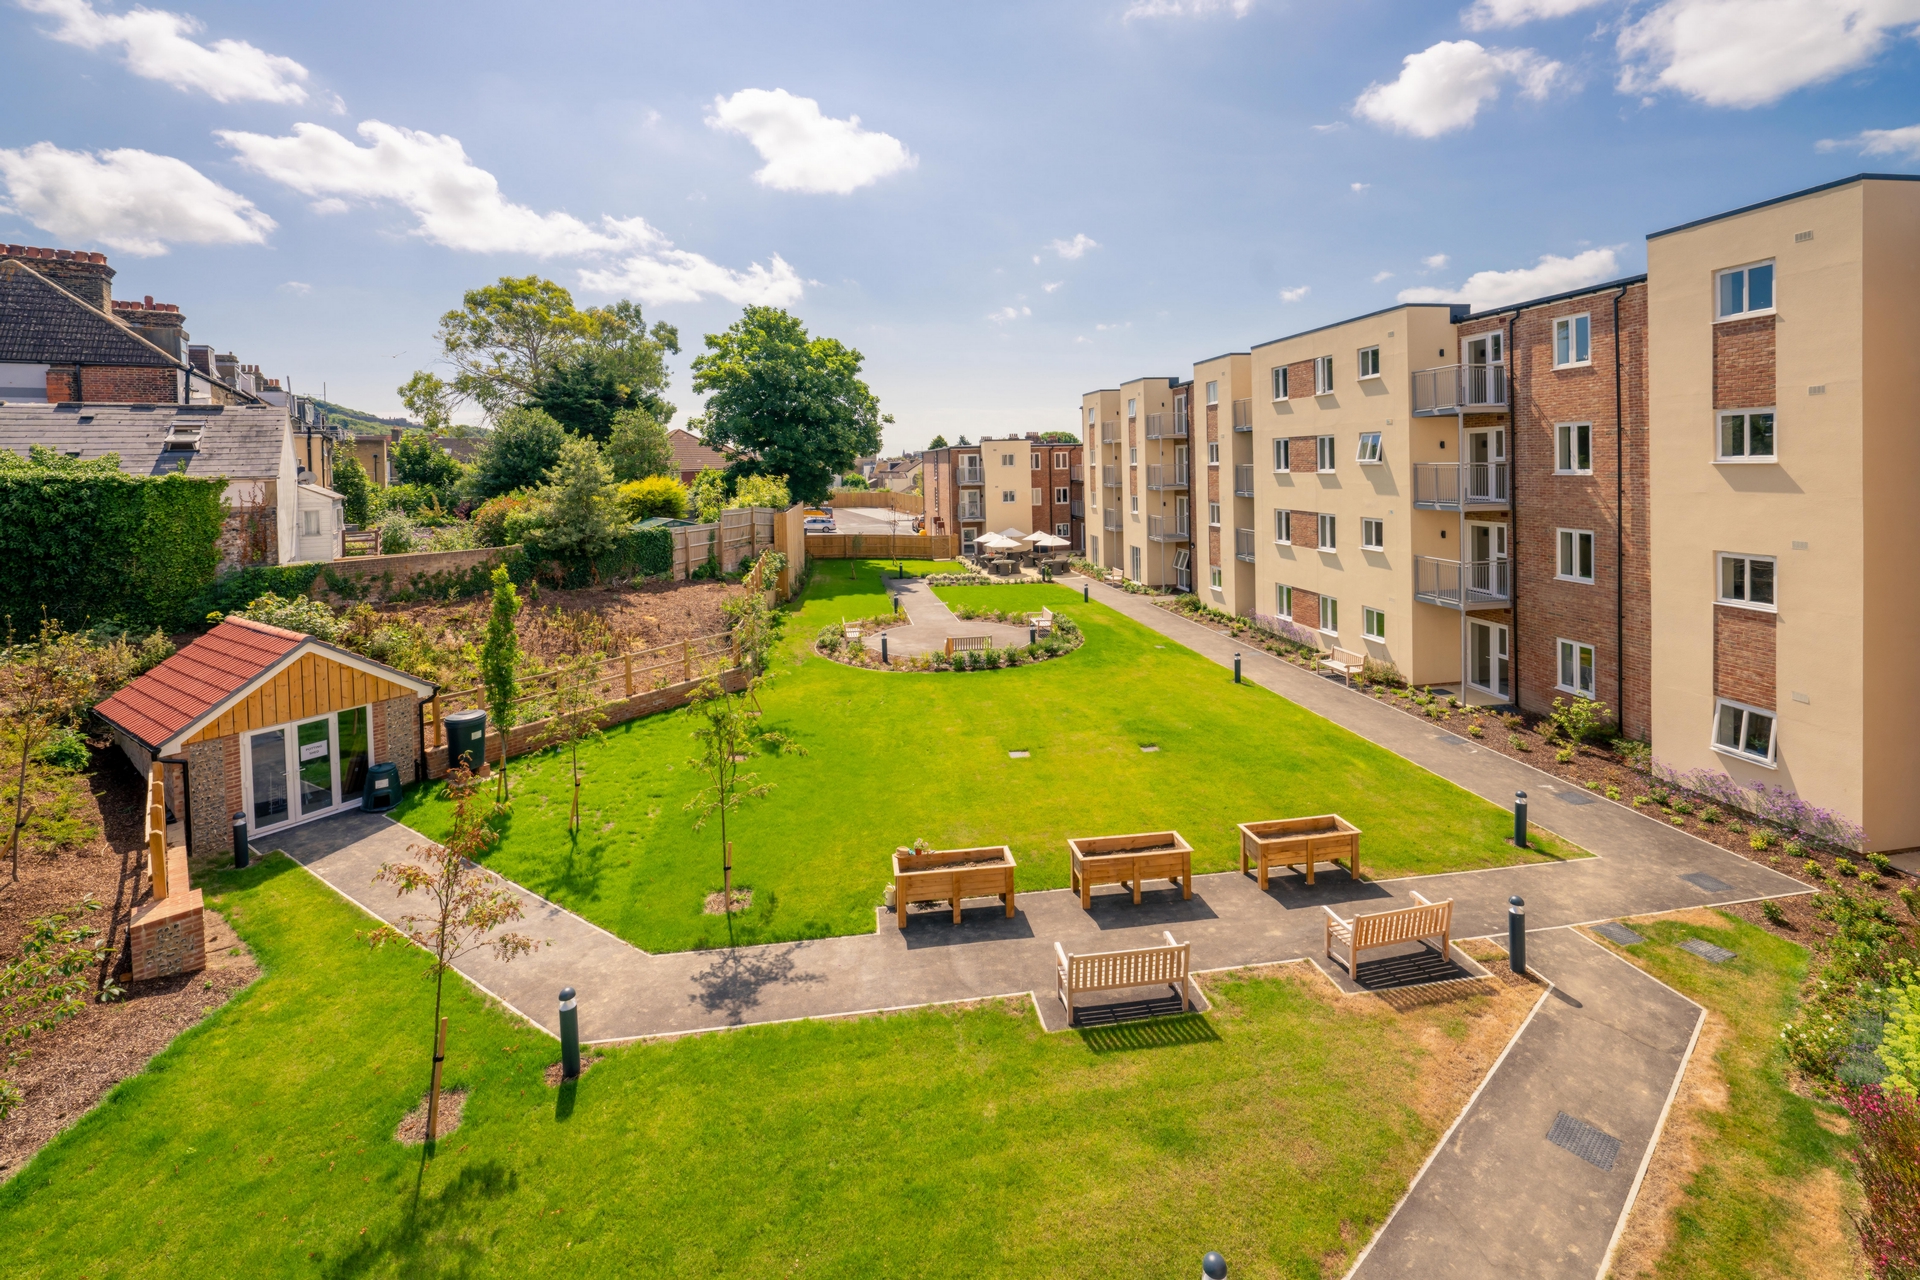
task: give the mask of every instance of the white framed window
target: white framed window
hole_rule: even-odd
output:
[[[1292,541],[1291,532],[1291,510],[1275,509],[1274,514],[1275,542],[1279,544],[1290,545]]]
[[[1775,762],[1777,721],[1774,712],[1719,698],[1716,702],[1715,723],[1712,746],[1716,750],[1770,766]]]
[[[1097,424],[1097,410],[1093,407],[1087,408],[1087,421],[1089,426],[1093,426]]]
[[[1043,505],[1044,497],[1044,491],[1038,487],[1031,490],[1031,505],[1035,506],[1039,506]]]
[[[1137,417],[1137,400],[1130,397],[1127,401],[1127,417],[1131,419]]]
[[[1042,466],[1042,456],[1039,452],[1030,453],[1030,462],[1032,470],[1039,470]]]
[[[1054,490],[1053,500],[1055,504],[1067,504],[1070,500],[1070,489],[1067,487],[1056,487]]]
[[[1004,490],[1002,493],[1002,502],[1009,504],[1017,503],[1017,495],[1015,491],[1011,490]]]
[[[973,552],[975,540],[978,535],[978,531],[970,527],[963,527],[962,536],[963,550],[969,554]]]
[[[1380,377],[1380,350],[1378,346],[1370,346],[1359,350],[1357,354],[1358,371],[1356,376],[1360,379],[1376,378]]]
[[[1556,474],[1590,474],[1592,469],[1591,422],[1556,423]]]
[[[1726,319],[1775,311],[1774,284],[1774,262],[1767,261],[1721,271],[1715,277],[1716,319]]]
[[[1272,397],[1275,401],[1289,399],[1288,376],[1288,367],[1279,365],[1271,370]]]
[[[1218,442],[1209,442],[1208,447],[1208,460],[1210,465],[1218,465],[1220,460],[1220,452]]]
[[[1559,529],[1558,534],[1558,570],[1556,575],[1559,579],[1591,584],[1594,580],[1594,535],[1592,531],[1567,529]]]
[[[309,509],[302,512],[302,535],[307,536],[318,536],[322,533],[320,517],[321,513],[316,509]]]
[[[1336,549],[1336,517],[1329,513],[1319,513],[1317,519],[1317,534],[1318,548],[1323,551],[1331,551]]]
[[[1071,527],[1070,523],[1059,523],[1054,526],[1054,533],[1056,537],[1065,538],[1071,538]]]
[[[1776,460],[1775,413],[1773,409],[1723,411],[1718,414],[1717,445],[1717,460],[1723,462],[1772,462]]]
[[[1316,448],[1316,465],[1318,471],[1331,471],[1335,469],[1335,437],[1329,435],[1317,437]]]
[[[1210,583],[1213,588],[1218,589],[1222,587],[1222,568],[1215,566],[1210,569]]]
[[[1137,516],[1139,512],[1139,496],[1136,494],[1131,495],[1131,513]]]
[[[1590,342],[1591,338],[1589,313],[1555,319],[1553,326],[1554,341],[1553,350],[1554,368],[1576,367],[1591,364]]]
[[[1138,465],[1138,446],[1129,446],[1129,465]]]
[[[1290,470],[1290,438],[1278,438],[1273,443],[1273,467],[1276,472],[1286,471]]]
[[[1338,600],[1323,594],[1320,598],[1320,632],[1331,635],[1338,635]]]
[[[1776,609],[1775,577],[1776,560],[1772,557],[1722,553],[1718,557],[1718,602],[1772,611]]]
[[[1209,505],[1209,524],[1213,527],[1219,527],[1221,522],[1220,516],[1221,508],[1219,502],[1211,502]]]
[[[1359,434],[1356,458],[1360,464],[1379,464],[1382,459],[1382,432],[1364,432]]]
[[[1333,357],[1330,355],[1317,358],[1315,362],[1316,395],[1330,394],[1333,389]]]
[[[1361,545],[1363,550],[1384,550],[1384,521],[1376,518],[1363,518],[1361,522],[1362,526],[1362,541]]]
[[[1293,615],[1292,587],[1282,584],[1276,584],[1276,611],[1278,616],[1283,619],[1291,620]]]
[[[1561,638],[1558,642],[1559,664],[1559,679],[1557,687],[1563,691],[1590,699],[1594,696],[1595,682],[1595,651],[1592,645]]]
[[[1205,385],[1206,404],[1215,406],[1218,402],[1218,381],[1208,381]]]
[[[1064,470],[1070,466],[1070,454],[1065,451],[1055,451],[1052,457],[1052,468],[1058,470]]]
[[[1363,634],[1367,639],[1384,642],[1386,635],[1386,622],[1384,612],[1370,607],[1363,607]]]

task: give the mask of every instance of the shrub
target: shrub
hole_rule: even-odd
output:
[[[70,726],[59,725],[54,727],[35,753],[37,759],[54,767],[76,772],[87,768],[91,761],[91,752],[84,738]]]
[[[1530,745],[1518,733],[1510,733],[1508,737],[1508,743],[1511,748],[1518,751],[1526,752],[1531,750]]]
[[[1776,900],[1767,899],[1762,902],[1761,908],[1764,918],[1770,923],[1777,926],[1785,925],[1785,913]]]
[[[1700,820],[1704,823],[1710,824],[1718,822],[1722,815],[1720,809],[1713,805],[1708,805],[1700,810]]]
[[[1764,830],[1756,829],[1749,835],[1748,844],[1750,850],[1758,852],[1764,851],[1770,848],[1773,842],[1771,834]]]
[[[616,491],[622,517],[629,522],[658,517],[684,520],[687,509],[687,489],[676,477],[655,475],[620,483]]]
[[[1671,807],[1674,812],[1684,815],[1690,815],[1695,811],[1695,806],[1689,801],[1683,798],[1672,804]]]
[[[1650,802],[1650,797],[1644,794],[1634,796],[1631,802],[1632,806],[1638,808],[1643,807]]]
[[[1844,1090],[1841,1095],[1859,1143],[1854,1158],[1867,1210],[1855,1220],[1862,1248],[1867,1257],[1875,1260],[1873,1273],[1884,1280],[1902,1280],[1920,1273],[1920,1100],[1915,1097],[1912,1078],[1903,1076],[1904,1089],[1892,1073],[1883,1085]]]
[[[378,525],[381,553],[391,555],[406,554],[415,550],[419,537],[418,529],[403,511],[395,510],[386,516]]]
[[[340,632],[340,621],[326,603],[303,595],[286,599],[269,591],[237,612],[236,616],[303,633],[328,641],[337,639]]]
[[[1823,878],[1823,870],[1818,862],[1812,859],[1808,859],[1803,863],[1802,870],[1807,876],[1817,882]]]
[[[473,510],[470,517],[477,541],[481,546],[496,547],[510,545],[507,533],[508,519],[516,512],[523,511],[530,505],[531,497],[523,492],[501,495],[488,499]]]
[[[1746,829],[1745,824],[1736,819],[1730,821],[1727,825],[1729,832],[1735,835],[1744,834]]]
[[[1684,828],[1686,821],[1685,817],[1678,814],[1671,814],[1670,821],[1673,826]]]
[[[1621,798],[1621,794],[1620,788],[1616,785],[1608,785],[1605,789],[1605,793],[1608,799],[1617,801]]]
[[[1573,762],[1575,754],[1573,748],[1568,747],[1560,749],[1556,754],[1556,761],[1562,764],[1569,764]]]
[[[1805,852],[1805,845],[1799,839],[1789,839],[1784,845],[1783,850],[1788,856],[1797,857],[1803,856]]]
[[[472,481],[475,492],[486,497],[539,487],[547,482],[548,473],[558,462],[569,434],[549,415],[537,409],[513,408],[502,413],[475,460]]]
[[[1470,726],[1468,731],[1470,735],[1475,738],[1481,738],[1484,733],[1482,725],[1478,723],[1475,723]]]
[[[1552,701],[1549,719],[1557,730],[1571,742],[1578,743],[1598,736],[1611,722],[1611,713],[1604,703],[1594,699],[1579,697],[1564,700],[1557,697]]]

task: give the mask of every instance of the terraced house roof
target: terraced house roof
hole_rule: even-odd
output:
[[[83,459],[95,459],[109,453],[119,454],[121,470],[136,475],[162,475],[181,471],[193,476],[225,476],[238,479],[281,478],[289,429],[288,410],[274,405],[147,405],[10,403],[0,405],[0,446],[26,457],[34,444]]]
[[[0,261],[0,362],[178,367],[178,361],[119,322],[16,260]]]

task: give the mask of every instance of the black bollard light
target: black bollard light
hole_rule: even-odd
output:
[[[1509,942],[1510,968],[1513,973],[1524,976],[1527,967],[1525,954],[1526,944],[1525,911],[1524,901],[1520,896],[1515,895],[1509,898]]]
[[[1223,1256],[1216,1251],[1210,1251],[1203,1258],[1202,1268],[1204,1280],[1224,1280],[1228,1272],[1227,1264]]]
[[[1514,829],[1513,842],[1516,848],[1524,849],[1529,847],[1527,841],[1528,803],[1525,791],[1516,791],[1514,808]]]
[[[563,1079],[574,1079],[581,1075],[577,1007],[574,988],[565,987],[560,992],[559,1018],[563,1063]]]
[[[1037,644],[1037,626],[1030,625],[1029,630],[1029,645]]]
[[[883,664],[890,664],[888,638],[883,634],[881,637],[881,653]]]
[[[249,866],[250,859],[247,824],[244,812],[235,812],[233,816],[232,838],[233,844],[234,865],[236,869],[243,869]]]
[[[1235,652],[1233,661],[1234,681],[1237,684],[1242,682],[1242,657],[1241,653]]]
[[[1089,602],[1089,594],[1090,588],[1087,584],[1083,584],[1083,603]]]

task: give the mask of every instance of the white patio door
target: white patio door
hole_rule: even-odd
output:
[[[1509,632],[1505,625],[1478,621],[1469,621],[1469,655],[1468,682],[1475,687],[1505,699],[1511,697],[1510,679]]]
[[[360,707],[243,735],[242,777],[245,809],[251,829],[256,830],[323,816],[358,797],[370,759],[370,708]]]

